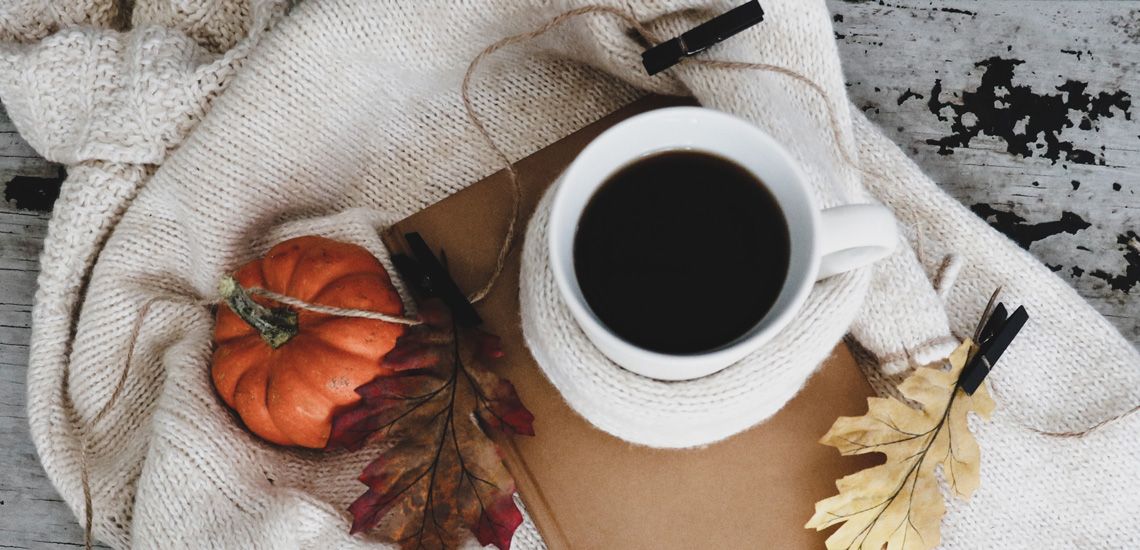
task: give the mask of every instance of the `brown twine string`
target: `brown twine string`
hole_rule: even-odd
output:
[[[163,301],[178,302],[189,305],[213,305],[216,300],[187,300],[184,296],[168,295],[157,295],[149,298],[143,303],[131,327],[125,361],[125,366],[122,370],[111,395],[106,402],[94,415],[88,425],[93,426],[102,421],[120,397],[126,386],[134,356],[136,344],[143,324],[151,308],[156,302]],[[84,547],[88,550],[92,548],[94,540],[93,533],[93,517],[94,513],[90,479],[90,457],[92,453],[92,443],[86,430],[76,427],[80,438],[80,473],[84,504]],[[70,369],[65,374],[66,391],[70,394]]]
[[[526,42],[543,35],[567,21],[586,14],[603,13],[615,16],[623,20],[636,30],[643,38],[650,42],[656,42],[650,31],[628,12],[614,7],[597,5],[578,8],[567,11],[552,18],[532,30],[505,37],[484,48],[469,64],[463,78],[460,91],[465,111],[469,120],[490,148],[504,165],[511,186],[512,198],[510,219],[492,272],[484,285],[468,298],[474,304],[484,299],[491,290],[502,272],[516,236],[521,199],[521,189],[513,162],[498,145],[478,115],[470,94],[470,88],[473,77],[477,68],[487,57],[501,49],[519,43]]]
[[[940,299],[946,300],[952,287],[956,281],[962,265],[961,257],[954,253],[945,255],[939,266],[932,281],[935,290]]]
[[[1081,438],[1096,432],[1139,411],[1140,411],[1140,404],[1131,409],[1104,420],[1088,428],[1077,431],[1067,431],[1059,432],[1043,430],[1036,427],[1030,421],[1012,411],[1007,412],[1021,428],[1039,435],[1055,438]],[[1003,286],[999,286],[992,294],[983,310],[981,320],[974,331],[973,340],[976,346],[980,342],[982,329],[996,307],[1003,290]],[[999,400],[1004,400],[994,378],[990,376],[987,381],[988,387]],[[992,371],[994,367],[985,355],[981,355],[980,358],[988,370]]]
[[[1096,424],[1091,427],[1081,431],[1074,431],[1056,432],[1040,430],[1029,426],[1025,426],[1030,430],[1040,435],[1056,438],[1081,438],[1092,433],[1094,433],[1127,417],[1135,413],[1140,410],[1140,405],[1136,405],[1132,409],[1128,410]]]
[[[470,122],[504,166],[511,186],[512,195],[510,219],[492,271],[484,285],[468,296],[471,303],[478,303],[488,295],[501,275],[517,234],[522,196],[517,172],[512,161],[495,141],[476,111],[469,91],[476,69],[488,56],[505,47],[534,39],[552,30],[567,21],[588,14],[604,14],[614,16],[626,23],[651,45],[661,41],[630,12],[612,6],[592,5],[567,11],[552,18],[532,30],[503,38],[484,48],[470,63],[464,75],[460,90],[464,108]],[[803,84],[813,91],[825,103],[830,127],[844,161],[852,168],[866,175],[887,178],[886,174],[859,166],[845,143],[837,108],[824,88],[812,79],[791,69],[773,64],[697,58],[683,58],[680,62],[717,69],[762,71],[783,75]],[[331,315],[371,319],[411,326],[422,323],[420,319],[388,315],[373,311],[334,307],[316,304],[258,287],[249,287],[246,291],[298,308]],[[144,320],[152,304],[161,300],[181,301],[191,305],[213,305],[217,300],[197,300],[188,302],[180,297],[154,296],[144,303],[132,326],[126,358],[126,365],[108,401],[94,416],[91,425],[99,422],[119,399],[127,381],[136,343]],[[85,512],[84,547],[91,550],[93,541],[93,506],[89,476],[90,442],[85,431],[78,428],[82,441],[80,463]],[[1043,435],[1055,437],[1082,437],[1137,411],[1139,407],[1102,422],[1083,432],[1049,432],[1033,430]]]
[[[342,317],[360,318],[383,321],[391,323],[412,326],[422,324],[422,320],[417,318],[397,316],[374,311],[335,307],[312,303],[259,287],[243,287],[248,293],[263,296],[284,304],[308,311]]]
[[[1078,439],[1097,432],[1122,420],[1140,411],[1140,403],[1129,410],[1120,413],[1082,430],[1072,431],[1050,431],[1037,428],[1027,419],[1010,410],[1006,413],[1011,415],[1017,424],[1024,429],[1035,434],[1051,438],[1066,439]],[[987,382],[990,389],[997,398],[1003,401],[1002,393],[991,376]],[[988,361],[982,357],[987,367],[991,367]]]

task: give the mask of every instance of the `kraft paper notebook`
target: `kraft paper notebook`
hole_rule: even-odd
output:
[[[596,429],[566,405],[535,363],[522,341],[518,302],[519,246],[516,242],[503,275],[491,294],[477,306],[486,330],[501,336],[506,356],[494,368],[514,383],[525,405],[534,413],[536,435],[500,441],[526,507],[550,549],[690,549],[821,548],[827,534],[803,529],[817,501],[835,493],[834,480],[875,463],[873,457],[841,457],[835,449],[817,443],[836,417],[863,415],[871,391],[845,345],[840,345],[794,400],[766,422],[722,442],[698,449],[662,450],[634,446]],[[444,249],[452,276],[465,292],[480,286],[491,271],[510,215],[510,184],[504,172],[499,172],[396,224],[385,233],[384,240],[393,252],[406,252],[403,234],[418,231],[437,252]],[[675,98],[649,97],[630,105],[516,163],[522,189],[521,218],[524,227],[541,195],[579,151],[602,130],[641,111],[692,102]]]

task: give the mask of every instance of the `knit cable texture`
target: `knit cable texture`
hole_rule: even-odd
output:
[[[263,0],[138,0],[129,15],[107,0],[34,0],[0,11],[0,95],[19,129],[41,153],[70,167],[50,224],[34,310],[28,384],[31,433],[48,476],[82,519],[81,461],[87,457],[97,539],[118,548],[356,548],[381,544],[368,536],[348,536],[347,505],[365,489],[355,478],[376,451],[327,454],[284,449],[261,442],[244,430],[218,399],[207,376],[214,319],[194,301],[212,297],[217,279],[284,239],[310,233],[358,243],[389,264],[380,229],[502,168],[501,162],[466,118],[458,88],[470,59],[496,38],[525,31],[585,1],[561,0],[534,5],[503,0],[458,3],[361,0],[307,0],[282,17],[283,3]],[[519,159],[649,92],[695,95],[704,105],[736,114],[764,127],[794,153],[820,206],[879,200],[894,211],[906,240],[899,253],[875,266],[819,283],[792,325],[756,355],[708,379],[665,386],[610,367],[582,341],[548,281],[540,250],[543,208],[525,231],[522,297],[527,340],[546,373],[578,411],[604,429],[643,443],[682,447],[718,439],[764,419],[795,392],[847,331],[882,368],[865,370],[878,392],[891,392],[894,374],[943,353],[950,336],[969,332],[992,289],[1003,284],[1009,301],[1025,304],[1034,317],[991,376],[1002,392],[994,419],[973,426],[983,450],[982,485],[968,504],[949,500],[942,545],[947,548],[1132,548],[1140,546],[1134,520],[1140,513],[1136,476],[1140,422],[1132,416],[1083,438],[1049,439],[1024,428],[1024,421],[1049,431],[1080,430],[1140,401],[1140,355],[1060,279],[941,191],[847,101],[829,16],[822,0],[769,0],[764,23],[705,53],[718,59],[772,63],[808,76],[830,94],[828,101],[786,76],[685,65],[651,78],[638,68],[643,45],[615,18],[590,14],[528,44],[513,45],[489,58],[472,82],[472,104],[509,158]],[[724,0],[611,1],[663,36],[674,36],[736,3]],[[115,404],[101,414],[120,378],[136,318],[155,295],[186,296],[186,301],[156,301],[147,309],[127,376]],[[930,284],[950,253],[961,267],[954,285]],[[515,534],[517,548],[542,547],[529,521]],[[882,177],[867,177],[839,154],[841,144]],[[827,101],[839,111],[840,141],[828,130]]]

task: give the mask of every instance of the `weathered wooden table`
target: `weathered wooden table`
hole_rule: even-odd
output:
[[[877,123],[948,192],[1028,250],[1066,280],[1135,343],[1140,344],[1140,123],[1132,117],[1132,93],[1140,93],[1140,1],[964,0],[909,0],[846,2],[829,0],[851,95],[858,106]],[[0,206],[0,548],[75,546],[82,542],[82,530],[45,477],[28,435],[24,394],[32,299],[45,229],[62,176],[59,168],[37,157],[0,110],[0,183],[5,199]]]

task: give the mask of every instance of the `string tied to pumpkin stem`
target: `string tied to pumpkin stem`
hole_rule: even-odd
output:
[[[254,301],[248,292],[231,276],[227,275],[222,277],[218,285],[219,294],[233,312],[254,329],[271,348],[277,349],[293,338],[298,332],[298,314],[294,311],[286,307],[270,308]]]
[[[224,275],[219,282],[218,291],[223,301],[240,317],[258,332],[269,345],[276,349],[293,337],[298,332],[297,313],[289,308],[269,308],[253,300],[252,295],[261,296],[291,307],[312,312],[342,317],[362,318],[409,326],[422,325],[422,320],[416,317],[406,317],[368,310],[336,307],[313,303],[256,286],[242,287],[232,275]]]

